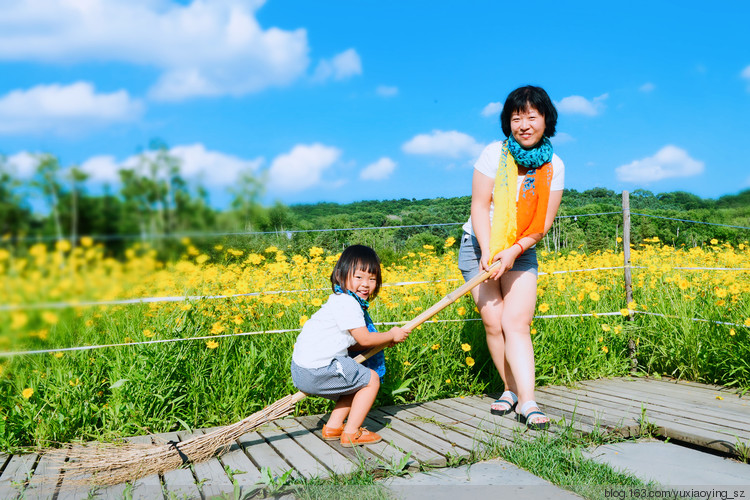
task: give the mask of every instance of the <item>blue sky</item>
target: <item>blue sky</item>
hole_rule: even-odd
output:
[[[555,149],[566,165],[566,187],[581,190],[604,186],[617,191],[643,188],[658,192],[681,190],[712,198],[750,188],[750,43],[747,39],[750,5],[744,2],[631,2],[618,6],[605,2],[534,2],[532,7],[497,1],[448,2],[394,1],[211,0],[187,2],[160,0],[27,0],[4,4],[0,14],[0,151],[18,177],[27,179],[36,153],[47,152],[58,156],[65,168],[76,164],[89,173],[88,190],[95,192],[108,182],[116,188],[117,169],[131,164],[153,139],[164,141],[183,162],[184,175],[194,184],[207,187],[216,206],[227,204],[227,190],[245,169],[268,179],[264,201],[301,202],[447,197],[470,194],[472,164],[485,145],[502,137],[496,109],[512,89],[528,83],[545,87],[560,111]]]

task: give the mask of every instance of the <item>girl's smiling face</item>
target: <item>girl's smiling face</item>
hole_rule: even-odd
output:
[[[346,288],[361,298],[367,300],[370,294],[377,287],[377,278],[376,274],[361,270],[358,270],[348,276],[346,282]]]
[[[545,117],[535,108],[529,106],[526,110],[514,112],[511,116],[510,123],[512,134],[516,141],[524,148],[528,149],[534,147],[543,138],[545,130]]]

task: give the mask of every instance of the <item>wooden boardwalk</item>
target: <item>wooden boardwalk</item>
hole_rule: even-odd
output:
[[[383,435],[384,441],[376,445],[354,449],[344,449],[336,442],[324,442],[320,436],[324,416],[305,416],[280,420],[241,437],[228,452],[206,462],[169,472],[162,477],[155,475],[138,480],[134,484],[95,489],[70,482],[59,465],[35,454],[8,456],[0,455],[0,498],[37,498],[67,500],[89,498],[211,498],[224,495],[230,498],[237,485],[244,493],[257,488],[262,479],[261,469],[267,467],[276,477],[290,470],[295,477],[324,477],[334,473],[345,474],[363,466],[372,470],[387,469],[405,461],[410,468],[417,468],[422,463],[437,467],[448,466],[456,457],[465,457],[488,442],[508,443],[513,439],[515,429],[525,430],[512,416],[496,417],[489,414],[490,396],[469,396],[423,403],[379,408],[370,412],[365,425]],[[537,400],[550,417],[584,432],[603,430],[636,437],[644,429],[661,436],[726,453],[740,455],[744,447],[750,447],[750,398],[721,387],[663,380],[618,378],[582,382],[575,388],[551,386],[537,389]],[[187,439],[208,429],[188,433],[180,432],[129,438],[142,443]],[[535,432],[527,431],[525,436],[533,436]]]

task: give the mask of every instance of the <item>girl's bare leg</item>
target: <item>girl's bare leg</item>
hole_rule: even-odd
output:
[[[368,384],[353,395],[349,406],[348,417],[344,430],[345,433],[355,433],[362,425],[376,398],[380,385],[380,378],[374,370],[370,370],[371,374],[370,380]]]

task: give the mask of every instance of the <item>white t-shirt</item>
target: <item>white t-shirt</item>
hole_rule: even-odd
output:
[[[503,141],[497,141],[488,145],[483,151],[474,166],[476,170],[494,180],[496,176],[500,163]],[[559,191],[564,189],[564,162],[554,153],[552,159],[553,174],[550,186],[550,191]],[[463,230],[469,234],[474,235],[471,219],[471,216],[463,226]],[[521,188],[525,175],[519,175],[517,179],[517,201]],[[491,223],[494,211],[494,203],[491,201],[489,213]]]
[[[366,326],[363,309],[356,299],[347,294],[334,294],[330,295],[325,304],[306,322],[296,340],[293,353],[293,360],[298,366],[310,369],[328,366],[334,357],[347,355],[349,347],[357,342],[348,330]]]

